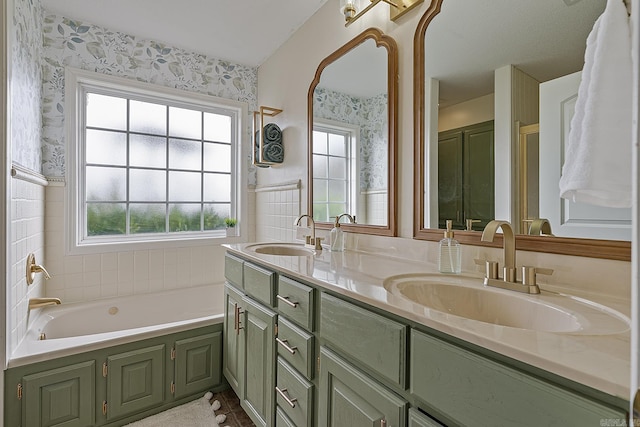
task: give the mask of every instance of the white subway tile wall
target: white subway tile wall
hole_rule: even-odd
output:
[[[296,219],[301,213],[301,192],[299,188],[293,188],[287,185],[277,185],[269,187],[263,187],[257,190],[255,194],[255,202],[260,212],[256,219],[256,241],[293,241],[295,238],[295,230],[294,223]]]
[[[46,236],[45,245],[46,266],[53,277],[46,284],[46,296],[59,297],[66,303],[92,300],[100,298],[146,293],[176,288],[196,286],[211,283],[218,283],[224,281],[224,248],[217,244],[204,246],[113,252],[83,255],[65,255],[64,240],[65,225],[64,214],[64,195],[65,187],[61,185],[48,185],[46,192]],[[255,209],[254,193],[250,190],[248,194],[249,209]],[[254,228],[250,219],[247,227],[248,239],[252,238]]]
[[[34,253],[38,263],[43,264],[45,256],[44,250],[45,232],[45,186],[20,179],[13,178],[11,182],[12,187],[11,212],[11,236],[10,259],[11,273],[9,298],[8,305],[10,312],[8,329],[10,334],[10,349],[15,348],[25,335],[27,329],[28,315],[28,299],[33,298],[45,296],[44,278],[42,274],[37,274],[33,285],[26,285],[26,259],[29,253]]]

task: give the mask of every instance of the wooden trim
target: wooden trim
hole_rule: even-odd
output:
[[[441,10],[443,0],[431,0],[431,3],[418,23],[414,37],[414,62],[413,66],[414,74],[414,102],[413,106],[414,116],[414,239],[436,241],[442,239],[442,230],[425,228],[424,220],[424,187],[425,165],[424,159],[425,149],[424,145],[425,131],[424,117],[425,111],[425,34],[430,23]],[[627,261],[631,261],[631,243],[623,241],[586,239],[520,235],[516,235],[516,249],[520,250]],[[502,237],[498,235],[493,243],[480,242],[480,232],[456,231],[456,239],[464,244],[493,247],[502,247]]]
[[[389,133],[388,140],[389,144],[388,157],[388,205],[387,214],[388,222],[387,226],[341,224],[346,231],[387,236],[397,236],[397,171],[396,164],[397,160],[398,96],[398,49],[395,40],[376,28],[369,28],[354,38],[323,60],[318,67],[308,93],[308,212],[313,213],[313,168],[312,149],[313,125],[313,93],[320,80],[322,71],[329,65],[368,39],[375,40],[376,46],[386,48],[388,52],[388,125]],[[316,222],[317,228],[323,229],[333,227],[331,222]]]

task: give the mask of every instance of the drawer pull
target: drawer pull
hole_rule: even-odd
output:
[[[279,300],[284,302],[290,306],[296,309],[299,304],[299,302],[293,302],[289,300],[289,297],[284,297],[278,294],[277,297]]]
[[[280,338],[276,337],[276,341],[281,345],[289,352],[293,355],[294,354],[295,354],[297,350],[297,346],[290,347],[288,344],[288,340],[281,340]]]
[[[293,408],[297,407],[296,406],[297,399],[295,398],[289,398],[286,394],[287,390],[286,388],[280,389],[280,388],[276,386],[275,388],[276,390],[289,405]]]
[[[244,328],[241,326],[240,315],[244,313],[238,305],[236,302],[234,305],[234,331],[235,329],[237,335],[241,334],[240,333],[240,330]]]

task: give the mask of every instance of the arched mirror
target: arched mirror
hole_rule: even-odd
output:
[[[626,260],[630,259],[630,212],[600,210],[572,204],[559,198],[558,182],[564,154],[563,139],[566,135],[584,61],[586,39],[597,18],[604,10],[606,0],[559,0],[470,2],[463,0],[433,0],[419,23],[414,38],[414,121],[415,177],[414,238],[429,240],[441,240],[443,220],[452,219],[459,230],[473,229],[455,234],[463,243],[480,244],[479,232],[490,219],[508,219],[518,232],[517,249]],[[554,237],[529,235],[534,232],[546,234],[549,228],[530,227],[534,219],[549,219]],[[558,84],[569,89],[561,94]]]
[[[343,46],[320,63],[308,92],[308,131],[309,151],[308,167],[309,173],[308,210],[312,212],[318,228],[331,228],[336,217],[344,213],[355,216],[356,224],[344,224],[345,231],[392,236],[396,236],[396,173],[397,95],[398,55],[395,41],[377,29],[372,28],[365,31]]]

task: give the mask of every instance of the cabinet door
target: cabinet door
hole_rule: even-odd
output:
[[[107,358],[108,373],[107,378],[107,419],[110,420],[145,410],[161,404],[164,399],[164,388],[169,386],[165,382],[164,372],[165,362],[165,346],[164,344],[114,355]]]
[[[477,219],[481,221],[475,225],[479,229],[483,229],[490,220],[494,219],[495,206],[494,199],[494,128],[493,121],[472,126],[464,131],[463,144],[463,193],[464,219]]]
[[[362,427],[368,426],[375,427],[398,427],[406,425],[406,411],[407,402],[372,379],[326,348],[321,346],[320,357],[319,411],[318,418],[318,425],[329,427],[341,427],[345,426]]]
[[[176,355],[175,362],[175,398],[179,398],[210,389],[221,383],[221,366],[222,332],[217,332],[192,338],[176,341],[175,346]]]
[[[439,228],[445,228],[446,220],[451,219],[455,228],[460,228],[464,223],[462,216],[463,212],[462,195],[462,139],[463,135],[461,131],[457,131],[443,132],[439,134],[438,143],[438,194]]]
[[[23,393],[22,413],[23,427],[51,427],[55,426],[74,427],[85,427],[95,424],[95,361],[85,362],[22,377]]]
[[[242,301],[243,294],[231,285],[225,284],[225,313],[223,331],[224,342],[223,351],[223,369],[224,375],[230,385],[238,396],[242,395],[241,387],[243,382],[243,369],[240,362],[244,359],[244,329],[242,320],[244,309],[244,305]]]
[[[242,393],[240,397],[242,406],[256,425],[264,427],[273,425],[275,409],[274,399],[275,389],[275,333],[276,313],[266,308],[252,299],[245,296],[242,301],[244,308],[244,382],[242,386]]]

